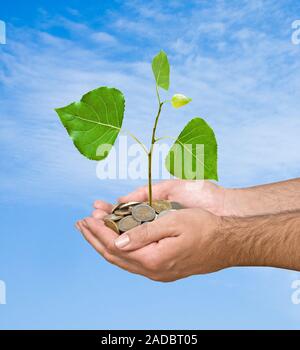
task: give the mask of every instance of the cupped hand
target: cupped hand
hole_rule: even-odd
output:
[[[226,191],[225,189],[211,182],[204,180],[199,181],[177,180],[166,180],[153,185],[153,199],[164,199],[181,203],[186,208],[201,208],[217,215],[223,215]],[[119,198],[119,202],[140,201],[148,201],[148,185],[141,187],[129,194]]]
[[[105,226],[102,219],[110,209],[110,205],[104,202],[98,202],[97,218],[90,217],[78,222],[77,226],[89,243],[109,262],[131,272],[143,275],[157,281],[173,281],[190,275],[214,272],[229,266],[228,252],[224,248],[223,237],[220,233],[219,228],[221,218],[201,209],[185,209],[170,213],[152,222],[143,224],[119,236],[113,231]]]

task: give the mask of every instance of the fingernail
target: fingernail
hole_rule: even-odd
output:
[[[128,235],[126,234],[121,235],[119,238],[118,237],[115,241],[115,244],[117,248],[123,248],[129,244],[130,240]]]

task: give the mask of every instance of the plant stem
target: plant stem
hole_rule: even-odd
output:
[[[156,138],[156,142],[161,141],[159,140],[167,139],[176,140],[176,138],[171,136],[164,136],[162,137]]]
[[[159,106],[161,103],[161,101],[158,88],[158,87],[156,83],[156,93],[158,101]]]
[[[149,205],[152,206],[152,154],[151,150],[148,154],[148,195]]]
[[[135,141],[140,145],[146,154],[148,154],[148,151],[145,145],[133,134],[130,131],[122,129],[122,133],[123,132],[127,134]]]
[[[156,89],[158,100],[159,106],[157,116],[156,116],[152,132],[151,144],[150,149],[148,155],[148,192],[149,204],[151,207],[152,203],[152,156],[154,145],[156,141],[156,130],[158,122],[161,112],[162,107],[164,103],[160,101],[160,99],[157,86],[156,85]]]

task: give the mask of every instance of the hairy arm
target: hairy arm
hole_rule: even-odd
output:
[[[225,189],[224,202],[222,215],[231,216],[248,216],[265,214],[278,213],[286,211],[300,210],[300,179],[293,179],[291,180],[263,185],[241,189]]]
[[[300,210],[296,210],[298,211],[241,218],[235,217],[221,217],[220,233],[224,236],[223,245],[227,252],[229,266],[266,266],[290,269],[300,271]]]

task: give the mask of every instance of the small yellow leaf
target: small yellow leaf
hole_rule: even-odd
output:
[[[192,99],[185,96],[186,95],[180,94],[174,94],[171,101],[173,107],[175,108],[179,108],[189,103]]]

